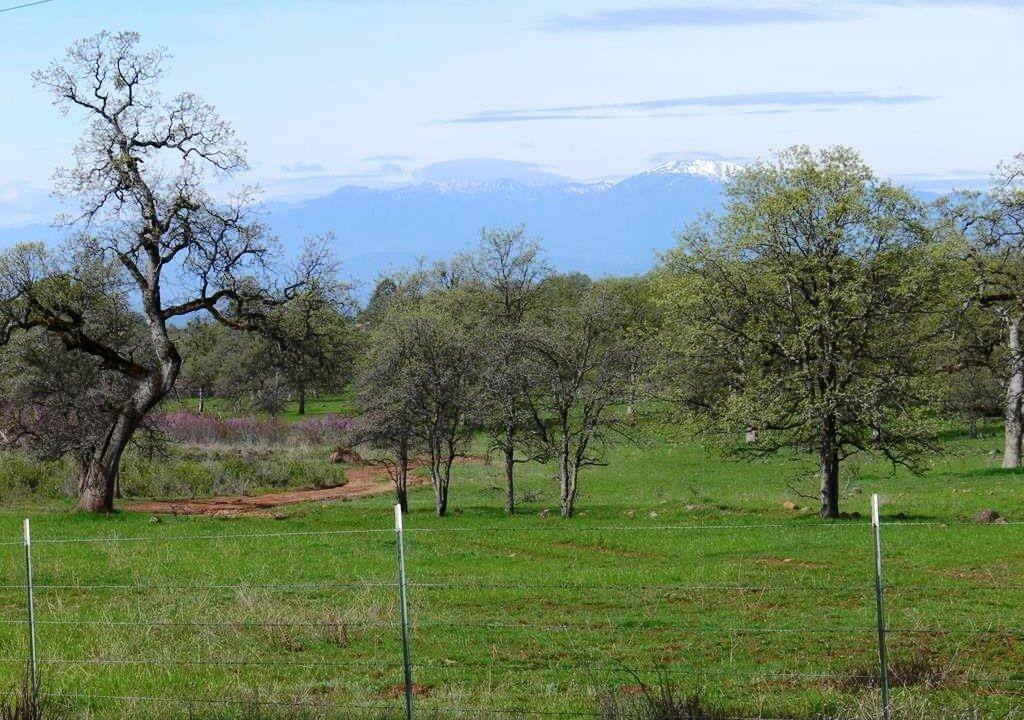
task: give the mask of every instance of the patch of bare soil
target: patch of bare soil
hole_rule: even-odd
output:
[[[802,569],[819,569],[827,567],[824,563],[808,561],[802,561],[791,558],[769,556],[760,558],[755,561],[756,563],[772,567],[788,567]]]
[[[384,697],[390,699],[394,699],[405,696],[406,686],[403,684],[396,684],[389,687],[384,693]],[[430,686],[421,685],[417,683],[412,684],[413,695],[419,697],[428,697],[432,689]]]
[[[346,482],[342,485],[330,488],[289,490],[256,496],[227,496],[199,499],[159,500],[126,503],[123,507],[125,511],[155,514],[191,515],[203,515],[219,517],[274,517],[274,508],[301,503],[331,501],[369,496],[391,492],[393,487],[385,468],[371,465],[355,465],[345,468]],[[427,483],[427,479],[410,473],[408,481],[410,487]]]

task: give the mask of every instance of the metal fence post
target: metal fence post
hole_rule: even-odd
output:
[[[399,503],[395,508],[395,523],[399,588],[401,611],[403,655],[406,704],[406,720],[413,720],[413,684],[410,654],[409,633],[409,620],[404,552],[402,507]]]
[[[872,523],[874,539],[875,563],[876,608],[878,635],[878,645],[883,711],[883,720],[889,720],[890,716],[889,681],[885,628],[884,591],[882,569],[882,553],[879,514],[879,500],[877,494],[873,494],[871,499],[872,509]]]
[[[24,542],[27,598],[28,620],[28,637],[30,656],[31,687],[34,695],[38,694],[38,677],[36,648],[34,602],[32,571],[30,521],[27,517],[24,521]]]

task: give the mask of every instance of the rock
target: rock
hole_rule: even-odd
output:
[[[791,501],[788,500],[783,503],[783,507],[787,510],[792,511],[796,511],[800,510],[800,506]]]
[[[340,463],[361,463],[363,458],[353,449],[337,446],[330,456],[330,462],[337,464]]]
[[[983,509],[976,514],[973,519],[975,523],[983,524],[996,523],[1003,517],[998,512],[993,509]]]

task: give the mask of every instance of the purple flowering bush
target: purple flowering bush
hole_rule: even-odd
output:
[[[300,441],[308,445],[317,445],[336,444],[347,434],[352,432],[355,428],[356,422],[354,418],[333,414],[327,414],[308,417],[294,423],[289,428],[290,432]]]
[[[180,443],[202,445],[222,444],[233,445],[267,445],[282,444],[325,445],[339,442],[343,435],[354,427],[355,419],[332,414],[309,417],[291,424],[282,423],[279,419],[250,416],[226,418],[180,410],[154,415],[154,425],[170,439]]]

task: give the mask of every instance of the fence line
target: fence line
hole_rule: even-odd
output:
[[[862,530],[870,524],[868,520],[829,522],[814,521],[801,524],[783,523],[733,524],[696,524],[613,526],[570,524],[554,519],[547,525],[516,526],[508,525],[477,527],[454,526],[446,527],[405,527],[404,532],[414,534],[427,534],[453,532],[487,533],[508,532],[518,533],[569,532],[575,533],[594,532],[639,532],[739,530],[774,529],[803,530]],[[360,528],[352,529],[313,531],[288,531],[268,533],[228,533],[220,534],[82,537],[33,538],[34,545],[78,544],[98,544],[114,542],[167,542],[268,539],[296,537],[322,537],[375,534],[391,535],[394,531],[388,528]],[[1024,526],[1024,521],[1009,521],[997,523],[980,524],[965,520],[935,521],[897,521],[885,521],[885,527],[950,527],[963,526],[993,529],[1004,529]],[[1,541],[0,546],[23,546],[22,541]]]
[[[732,679],[739,683],[789,679],[832,680],[841,683],[849,681],[878,681],[878,674],[847,673],[840,670],[830,672],[761,672],[756,670],[740,671],[735,668],[726,669],[659,666],[614,665],[589,662],[589,658],[579,657],[580,666],[537,663],[529,664],[505,660],[483,661],[421,661],[412,663],[411,667],[456,672],[470,670],[500,671],[504,673],[571,672],[583,675],[594,673],[627,675],[631,677],[659,675],[664,674],[681,677],[700,677],[707,676]],[[323,661],[202,660],[146,659],[39,658],[41,664],[70,665],[129,665],[163,667],[190,666],[261,667],[325,667],[330,668],[369,667],[399,670],[402,664],[400,659],[389,663],[383,660]],[[1024,679],[984,674],[971,676],[969,680],[988,685],[1024,686]],[[24,658],[1,657],[0,663],[17,665],[25,662]]]
[[[414,629],[439,627],[452,628],[460,627],[549,631],[602,630],[698,630],[711,633],[742,634],[778,633],[783,634],[828,634],[843,633],[857,635],[875,631],[874,625],[853,626],[775,627],[732,626],[667,623],[631,619],[619,621],[546,623],[462,620],[410,621],[410,627]],[[309,627],[326,628],[351,626],[380,628],[394,627],[394,623],[383,621],[361,621],[348,623],[343,621],[214,621],[142,620],[77,619],[35,619],[35,625],[73,626],[77,625],[117,627],[248,627],[255,628],[278,627]],[[887,626],[886,632],[892,634],[943,634],[973,636],[990,636],[994,635],[1010,637],[1024,636],[1024,627],[1013,628],[991,627],[972,628],[951,626],[897,627]],[[2,619],[0,625],[24,625],[30,622],[24,619]]]
[[[396,705],[355,703],[306,699],[286,701],[260,700],[256,698],[184,698],[165,696],[122,695],[40,692],[41,696],[57,699],[73,698],[125,702],[177,704],[185,706],[196,705],[231,705],[261,707],[293,707],[328,709],[341,708],[383,711],[395,711],[399,709]],[[530,717],[600,718],[602,713],[590,711],[547,711],[518,707],[505,707],[433,705],[431,709],[463,715],[472,713],[482,717],[493,715],[518,715]],[[715,720],[792,720],[763,714],[753,715],[725,715],[715,714]],[[965,720],[965,716],[961,714],[929,715],[934,720]],[[847,715],[819,715],[817,720],[856,720]],[[1014,709],[1000,716],[997,720],[1008,720],[1018,714]],[[0,694],[11,694],[11,690]]]
[[[697,678],[718,677],[721,684],[759,683],[786,680],[817,680],[881,682],[886,691],[885,635],[985,637],[1024,637],[1024,628],[991,623],[969,626],[932,625],[912,627],[890,626],[881,615],[882,585],[877,578],[879,646],[882,658],[879,674],[850,674],[842,672],[766,672],[686,666],[680,661],[643,669],[579,656],[580,669],[560,657],[533,663],[507,658],[413,661],[407,643],[421,641],[420,632],[434,628],[457,629],[468,628],[516,632],[684,631],[712,635],[835,635],[870,636],[875,629],[871,624],[794,626],[720,625],[704,622],[667,622],[653,619],[601,617],[581,621],[547,622],[478,618],[451,620],[402,618],[404,657],[400,665],[399,660],[355,658],[349,660],[191,657],[37,657],[33,662],[49,666],[374,668],[378,671],[405,669],[406,718],[412,720],[412,667],[454,674],[480,670],[507,673],[623,674],[638,679],[647,674]],[[26,567],[26,583],[0,585],[0,590],[34,590],[38,592],[271,590],[288,592],[372,588],[393,591],[411,592],[515,590],[517,599],[530,590],[551,592],[622,591],[794,593],[824,591],[853,598],[869,596],[870,587],[836,587],[830,583],[792,585],[735,583],[501,582],[461,578],[405,581],[402,560],[402,534],[427,535],[452,532],[493,533],[631,533],[777,529],[802,530],[875,529],[877,542],[877,514],[871,526],[866,522],[799,524],[790,523],[606,526],[551,524],[540,526],[450,527],[402,528],[399,513],[395,529],[359,529],[151,536],[66,537],[34,540],[35,545],[104,544],[126,542],[177,542],[282,538],[397,535],[400,567],[399,578],[391,581],[354,578],[333,581],[282,583],[33,583],[30,565]],[[26,619],[0,619],[0,625],[28,625],[33,638],[36,627],[221,628],[314,628],[323,629],[398,628],[398,622],[383,620],[186,620],[170,618],[31,616]],[[69,698],[191,704],[239,704],[294,706],[302,702],[219,698],[202,699],[148,696],[48,693],[40,694]],[[508,708],[464,707],[430,703],[431,709],[463,714],[575,717],[597,717],[599,713]],[[913,583],[885,586],[884,591],[956,590],[1024,590],[1023,584],[963,584],[952,580],[946,584]],[[972,674],[969,681],[989,687],[1024,686],[1024,679]],[[965,522],[894,521],[888,527],[925,527],[978,526]],[[340,701],[314,702],[311,706],[398,710],[396,705],[371,705]],[[23,665],[26,658],[0,657],[0,663]],[[1024,526],[1024,522],[1010,522],[992,527]],[[752,717],[737,716],[720,720],[756,720]],[[881,563],[881,545],[876,543],[877,559]],[[888,719],[888,694],[882,703]],[[702,597],[700,610],[707,609]]]
[[[555,590],[569,592],[579,592],[591,590],[606,590],[627,592],[644,591],[660,591],[707,592],[730,591],[755,593],[766,592],[785,592],[790,593],[827,591],[836,594],[856,596],[874,592],[872,588],[849,587],[844,588],[825,583],[821,584],[805,583],[798,585],[786,585],[654,583],[530,583],[527,588],[521,583],[496,583],[468,580],[457,582],[407,582],[409,588],[429,590]],[[358,588],[396,589],[399,583],[391,581],[352,580],[343,582],[309,583],[269,583],[187,584],[161,583],[99,584],[77,583],[53,584],[33,584],[34,590],[74,591],[91,590],[327,590]],[[932,590],[948,592],[952,586],[960,590],[983,591],[1013,591],[1024,590],[1024,584],[987,584],[965,583],[953,578],[950,583],[886,583],[886,590],[907,592]],[[0,590],[27,590],[27,584],[0,584]]]

